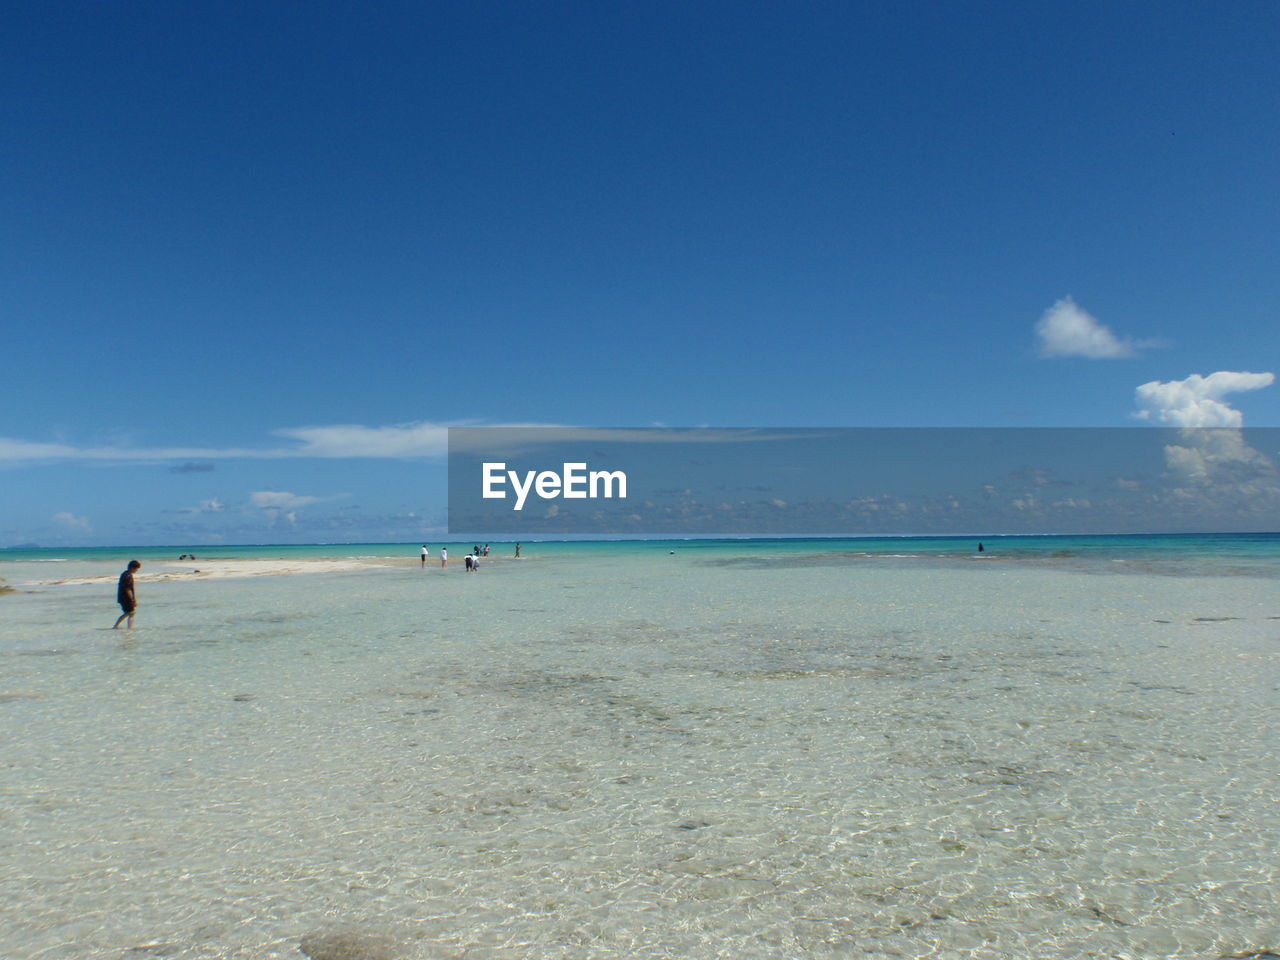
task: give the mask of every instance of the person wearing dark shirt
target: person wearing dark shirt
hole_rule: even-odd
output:
[[[141,564],[136,560],[132,560],[125,571],[121,574],[118,583],[117,600],[123,612],[114,624],[112,630],[118,628],[121,622],[128,618],[128,629],[132,628],[137,605],[134,578],[134,572],[140,568]]]

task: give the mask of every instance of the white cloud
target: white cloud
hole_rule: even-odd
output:
[[[221,513],[225,509],[224,505],[217,497],[210,499],[201,501],[198,505],[178,511],[185,514]]]
[[[1170,444],[1165,447],[1166,463],[1174,474],[1181,479],[1198,483],[1222,483],[1228,480],[1235,482],[1250,478],[1260,470],[1267,475],[1273,472],[1271,461],[1263,454],[1246,443],[1239,428],[1223,429],[1185,429],[1180,432],[1185,445]]]
[[[91,531],[90,521],[84,516],[76,516],[71,513],[66,511],[55,513],[52,518],[53,522],[57,523],[70,529],[78,529],[87,532]]]
[[[789,434],[759,430],[650,430],[638,428],[589,428],[533,423],[476,424],[418,422],[374,427],[346,424],[284,428],[273,431],[273,435],[292,442],[285,446],[212,448],[184,447],[78,446],[61,443],[41,443],[0,436],[0,463],[82,460],[108,462],[210,461],[224,459],[360,458],[443,458],[448,452],[450,426],[483,427],[483,432],[455,437],[455,444],[482,444],[485,450],[506,443],[520,445],[533,439],[525,431],[530,428],[563,431],[564,439],[578,441],[658,443],[758,442],[792,438]],[[535,438],[539,444],[550,442],[555,438],[545,433]]]
[[[0,463],[78,460],[112,462],[206,461],[228,459],[353,458],[443,457],[447,452],[448,424],[420,422],[379,427],[341,425],[287,428],[274,431],[274,435],[292,441],[286,446],[213,448],[191,447],[146,447],[119,445],[81,446],[63,443],[44,443],[0,436]]]
[[[41,460],[73,458],[80,452],[76,448],[62,444],[30,442],[11,438],[0,437],[0,461]]]
[[[1164,452],[1170,478],[1183,486],[1174,487],[1169,495],[1176,501],[1193,506],[1233,511],[1237,515],[1273,516],[1275,507],[1280,504],[1280,472],[1269,457],[1247,444],[1243,432],[1243,414],[1224,401],[1225,395],[1264,388],[1276,382],[1274,373],[1219,371],[1206,376],[1192,375],[1180,381],[1146,383],[1136,388],[1137,418],[1179,426],[1180,443],[1165,445]]]
[[[285,491],[257,491],[250,494],[250,500],[253,506],[269,511],[294,510],[321,501],[319,497],[300,495]]]
[[[1140,409],[1133,415],[1138,418],[1183,427],[1242,427],[1244,416],[1221,399],[1227,394],[1254,390],[1269,386],[1276,380],[1273,373],[1218,371],[1206,377],[1194,374],[1181,381],[1152,381],[1136,387],[1136,400]]]
[[[300,516],[299,509],[313,504],[342,498],[349,494],[340,494],[335,496],[323,497],[296,494],[289,491],[255,491],[250,494],[250,502],[252,506],[259,509],[262,515],[275,524],[283,522],[291,526],[297,525]]]
[[[289,450],[284,456],[328,458],[390,458],[441,457],[448,453],[448,425],[424,422],[376,427],[369,427],[355,424],[289,428],[274,431],[275,435],[299,441],[301,446]]]
[[[1035,329],[1041,341],[1040,354],[1044,357],[1082,357],[1096,359],[1111,359],[1137,356],[1140,348],[1158,346],[1157,341],[1135,341],[1129,338],[1120,339],[1111,330],[1082,308],[1069,295],[1057,302],[1043,314]]]
[[[286,455],[280,451],[228,448],[221,449],[211,448],[161,447],[150,448],[111,446],[84,447],[58,443],[41,443],[0,436],[0,462],[60,461],[69,460],[150,462],[155,461],[239,458],[255,458]]]

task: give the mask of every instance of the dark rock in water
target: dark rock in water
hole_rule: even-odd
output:
[[[405,953],[401,944],[389,937],[355,931],[335,931],[323,933],[314,933],[303,937],[300,943],[301,952],[314,960],[405,960]]]

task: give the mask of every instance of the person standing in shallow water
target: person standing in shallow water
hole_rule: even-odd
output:
[[[134,577],[134,572],[142,566],[138,560],[132,560],[125,571],[121,574],[118,583],[117,600],[123,611],[121,615],[114,624],[112,629],[118,628],[121,622],[128,618],[128,628],[132,630],[137,604]]]

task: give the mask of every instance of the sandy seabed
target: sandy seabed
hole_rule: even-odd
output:
[[[1190,960],[1273,956],[1280,950],[1280,881],[1275,858],[1280,609],[1274,578],[1093,573],[994,563],[723,561],[636,553],[495,565],[476,577],[410,556],[143,562],[137,628],[112,632],[115,562],[65,571],[92,585],[40,588],[8,596],[0,638],[0,705],[7,732],[0,792],[0,954],[32,960],[303,960],[609,960],[613,958],[953,960]]]
[[[399,563],[388,559],[360,558],[331,559],[291,558],[287,559],[223,559],[201,560],[190,563],[154,563],[146,565],[136,577],[139,583],[310,574],[350,572],[380,567],[407,566],[408,561]],[[114,583],[119,574],[108,574],[52,579],[40,582],[44,586],[92,585]]]

